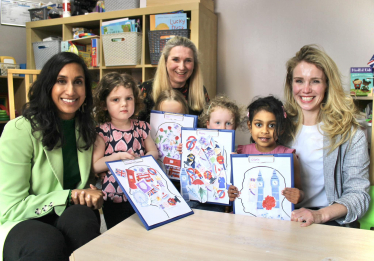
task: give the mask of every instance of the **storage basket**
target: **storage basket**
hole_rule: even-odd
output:
[[[18,64],[4,63],[0,63],[0,75],[5,76],[7,76],[7,73],[8,69],[20,69],[20,65]],[[12,74],[15,76],[19,76],[19,74]]]
[[[30,17],[31,21],[46,20],[48,17],[48,11],[50,11],[46,8],[34,8],[32,9],[28,9],[28,10],[30,13]]]
[[[160,56],[167,41],[171,39],[172,37],[177,36],[182,36],[188,38],[190,34],[190,30],[188,29],[181,29],[177,30],[162,30],[150,31],[148,32],[149,44],[150,56],[151,60],[151,64],[156,65],[158,64]]]
[[[61,41],[57,40],[53,41],[39,42],[34,42],[33,45],[34,56],[35,66],[37,70],[38,70],[42,69],[45,63],[54,55],[60,52],[61,52]]]
[[[140,0],[106,0],[104,1],[105,5],[105,12],[111,11],[128,9],[139,8],[140,6]]]
[[[141,63],[142,46],[142,33],[134,32],[123,32],[125,33],[107,34],[102,36],[103,40],[103,48],[104,54],[105,66],[111,66],[132,65],[136,65]]]

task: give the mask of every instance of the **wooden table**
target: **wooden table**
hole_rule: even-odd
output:
[[[314,224],[309,227],[300,227],[300,223],[213,212],[200,210],[194,210],[195,214],[182,219],[151,230],[147,231],[136,214],[127,219],[77,250],[70,257],[70,261],[143,260],[292,260],[374,260],[374,231]]]

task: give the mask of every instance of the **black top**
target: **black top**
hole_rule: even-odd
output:
[[[139,87],[141,91],[142,95],[144,99],[145,109],[139,113],[139,115],[138,119],[149,123],[150,119],[150,113],[156,103],[153,100],[152,94],[153,84],[153,78],[152,80],[146,81],[142,83]],[[177,90],[181,92],[187,101],[188,101],[189,89],[189,84],[186,84],[184,87],[180,88],[174,88],[174,90]],[[187,113],[191,115],[195,115],[199,116],[202,112],[202,110],[198,111],[192,110],[189,106],[189,113]],[[207,103],[210,101],[208,93],[205,87],[203,86],[204,93],[205,99]]]
[[[77,185],[81,180],[79,167],[78,162],[77,147],[76,143],[75,128],[75,118],[69,120],[62,120],[62,130],[64,137],[64,144],[62,145],[63,167],[63,185],[64,189],[76,189]]]

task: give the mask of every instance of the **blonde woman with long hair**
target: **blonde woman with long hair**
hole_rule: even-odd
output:
[[[338,68],[334,61],[323,51],[314,45],[306,45],[299,50],[294,57],[287,62],[287,74],[284,92],[286,101],[285,107],[294,124],[295,130],[295,138],[291,147],[295,149],[300,161],[302,185],[305,195],[304,200],[296,206],[296,210],[292,212],[291,220],[301,222],[301,226],[308,226],[314,223],[323,223],[331,225],[344,225],[354,222],[363,216],[369,207],[370,197],[368,193],[370,184],[369,179],[369,157],[366,137],[354,117],[356,112],[352,97],[344,93]]]
[[[167,42],[160,57],[154,79],[145,82],[140,85],[141,92],[144,98],[144,102],[146,106],[145,110],[139,115],[139,119],[149,122],[150,112],[162,91],[172,89],[180,91],[187,101],[189,109],[189,114],[196,115],[200,115],[204,107],[205,103],[209,102],[209,96],[203,84],[203,79],[200,67],[197,48],[192,41],[187,38],[179,36],[176,36]]]

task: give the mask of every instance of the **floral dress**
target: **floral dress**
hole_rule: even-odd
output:
[[[108,156],[114,153],[119,152],[124,152],[133,153],[137,156],[144,156],[146,152],[145,149],[144,141],[150,133],[150,125],[143,121],[135,120],[131,120],[131,128],[128,130],[121,130],[116,128],[109,122],[100,125],[96,128],[96,132],[104,139],[105,145],[105,149],[104,156]],[[102,187],[104,195],[104,200],[110,200],[116,203],[120,203],[127,200],[123,192],[118,184],[112,175],[109,170],[103,180]]]

